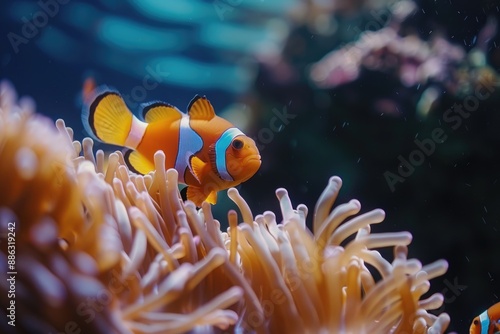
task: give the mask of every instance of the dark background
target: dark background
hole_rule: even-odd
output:
[[[296,116],[268,141],[262,151],[263,164],[260,172],[239,188],[255,214],[270,210],[280,214],[274,192],[277,187],[286,187],[295,206],[302,202],[309,207],[311,217],[315,202],[330,177],[335,174],[343,178],[344,184],[338,203],[358,198],[365,211],[380,207],[386,211],[386,222],[373,227],[374,232],[410,231],[414,238],[408,254],[425,264],[443,258],[449,261],[450,268],[447,274],[432,281],[431,292],[443,292],[446,298],[444,308],[453,318],[449,330],[466,334],[472,318],[499,300],[500,214],[500,110],[499,87],[455,130],[443,120],[444,113],[456,103],[463,103],[464,96],[448,90],[438,82],[440,95],[427,116],[421,118],[414,107],[429,83],[408,87],[402,85],[394,73],[362,69],[358,79],[336,87],[321,89],[314,86],[308,76],[309,65],[321,59],[328,52],[358,38],[356,34],[318,35],[306,20],[295,20],[285,14],[300,1],[255,4],[257,0],[242,0],[222,21],[209,1],[186,1],[210,6],[203,23],[188,15],[174,22],[148,19],[127,2],[88,2],[104,14],[150,25],[156,29],[176,29],[186,33],[187,48],[143,52],[107,45],[97,40],[98,21],[79,30],[69,23],[83,13],[69,10],[80,2],[70,1],[26,44],[20,44],[18,53],[14,52],[7,35],[10,31],[20,34],[23,16],[29,19],[38,10],[34,1],[2,1],[0,5],[0,77],[11,80],[20,94],[32,96],[37,103],[38,111],[54,119],[64,118],[67,125],[75,128],[75,139],[83,140],[84,134],[80,119],[79,93],[85,76],[93,75],[98,81],[128,92],[140,83],[144,74],[131,73],[125,63],[114,66],[104,60],[112,52],[140,63],[160,54],[174,54],[181,59],[194,59],[214,66],[249,62],[254,77],[248,84],[236,83],[238,90],[198,86],[194,78],[192,85],[171,80],[148,92],[147,100],[166,100],[183,110],[195,93],[206,94],[218,112],[237,102],[249,106],[251,121],[244,131],[259,140],[259,131],[268,128],[275,109]],[[498,1],[441,1],[424,0],[416,2],[418,9],[405,22],[400,32],[417,34],[425,42],[440,34],[469,53],[475,46],[475,39],[489,17],[500,17]],[[218,45],[207,46],[194,38],[208,21],[240,27],[258,26],[277,17],[287,24],[289,33],[278,53],[294,74],[288,78],[265,64],[250,48],[243,52]],[[417,147],[413,140],[430,138],[434,128],[442,128],[447,137],[403,183],[397,183],[393,192],[383,176],[388,171],[396,173],[400,155],[407,159]],[[360,1],[361,5],[346,12],[331,13],[345,33],[355,21],[361,28],[370,18],[370,1]],[[497,78],[500,67],[500,37],[497,32],[487,44],[486,54],[487,66]],[[399,106],[396,114],[383,113],[374,106],[382,96]],[[220,203],[213,209],[217,218],[225,225],[228,200],[221,194]],[[74,47],[64,44],[62,39],[44,40],[49,31],[62,31],[74,41]],[[242,37],[236,28],[227,43],[241,43]],[[99,143],[98,148],[111,149]]]

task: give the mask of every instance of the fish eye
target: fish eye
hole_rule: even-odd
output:
[[[479,320],[478,319],[474,319],[473,323],[475,324],[473,325],[479,325]]]
[[[232,147],[237,150],[239,150],[243,148],[243,142],[241,140],[237,139],[234,139],[232,143]]]

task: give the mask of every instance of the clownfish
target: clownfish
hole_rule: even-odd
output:
[[[86,130],[99,141],[128,148],[124,153],[124,158],[130,170],[140,174],[146,174],[154,170],[154,155],[159,149],[165,153],[165,169],[174,168],[178,171],[179,182],[187,185],[187,199],[193,202],[199,207],[204,200],[214,205],[217,200],[217,192],[238,185],[253,176],[261,166],[261,156],[254,140],[250,138],[228,121],[216,115],[213,107],[207,98],[196,95],[189,104],[186,113],[167,103],[158,101],[142,104],[141,109],[142,120],[138,119],[128,108],[124,100],[117,91],[104,87],[94,90],[93,98],[83,107],[82,118]]]
[[[478,316],[474,318],[470,327],[470,334],[491,334],[500,333],[500,302],[495,304],[486,310]]]

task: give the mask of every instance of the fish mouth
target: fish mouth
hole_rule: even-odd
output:
[[[244,182],[249,179],[254,175],[256,174],[259,169],[261,165],[261,156],[259,155],[253,155],[244,159],[239,166],[241,167],[240,171],[242,171],[244,175],[242,175],[243,177],[240,181],[240,182]]]
[[[252,155],[245,159],[244,164],[245,165],[254,164],[258,163],[259,167],[261,163],[261,156],[259,155]]]
[[[257,161],[261,162],[261,156],[259,155],[254,155],[249,157],[248,156],[247,161],[253,161],[257,160]]]
[[[253,156],[249,156],[243,160],[241,164],[241,168],[245,168],[251,175],[255,174],[260,167],[262,162],[261,161],[261,156],[259,155],[251,155]]]

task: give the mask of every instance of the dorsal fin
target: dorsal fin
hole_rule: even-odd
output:
[[[165,102],[157,101],[148,103],[145,104],[141,104],[142,110],[142,116],[144,120],[148,123],[159,121],[169,120],[174,121],[180,119],[182,116],[182,112],[175,107]]]
[[[209,101],[204,95],[203,97],[196,95],[191,101],[188,106],[188,112],[190,119],[195,120],[210,120],[215,117],[215,113],[213,107]]]

